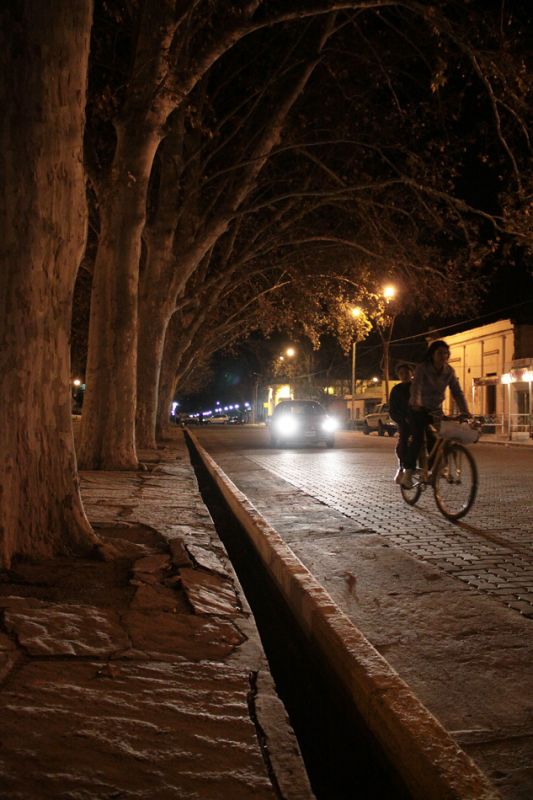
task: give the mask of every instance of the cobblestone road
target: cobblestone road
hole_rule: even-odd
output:
[[[341,432],[335,449],[311,448],[273,450],[267,447],[266,431],[259,429],[227,429],[218,431],[201,431],[201,440],[218,461],[223,453],[238,454],[241,465],[243,458],[279,477],[351,520],[355,527],[378,533],[417,558],[428,562],[478,591],[489,594],[529,618],[533,618],[533,449],[482,444],[473,447],[480,474],[480,485],[476,504],[464,522],[453,524],[444,519],[436,508],[432,492],[428,490],[414,509],[407,507],[391,480],[394,469],[394,440]],[[278,495],[261,510],[275,524],[285,504],[287,512],[294,516],[294,505],[287,494]]]

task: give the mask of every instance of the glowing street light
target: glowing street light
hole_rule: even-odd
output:
[[[287,358],[292,358],[296,355],[296,351],[294,347],[291,346],[286,349],[283,354],[278,355],[278,360],[284,362],[287,356]]]
[[[383,289],[383,297],[388,301],[392,300],[395,296],[397,291],[395,286],[391,285],[386,285]]]

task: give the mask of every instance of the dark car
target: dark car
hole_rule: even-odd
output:
[[[322,441],[329,447],[334,446],[334,433],[339,424],[335,419],[327,414],[326,410],[318,402],[310,400],[293,400],[289,401],[283,401],[276,406],[270,424],[270,435],[272,447],[277,447],[298,444],[305,442],[317,443]]]

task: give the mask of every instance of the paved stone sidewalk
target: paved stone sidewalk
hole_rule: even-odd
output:
[[[181,432],[174,446],[162,454],[144,453],[147,470],[134,473],[83,473],[82,489],[88,515],[102,537],[115,548],[117,558],[109,562],[57,559],[44,565],[20,564],[0,576],[0,795],[3,800],[138,798],[204,798],[312,800],[312,795],[296,741],[275,691],[255,625],[238,581],[201,498]]]

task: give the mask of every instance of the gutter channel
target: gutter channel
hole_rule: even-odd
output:
[[[286,601],[265,568],[246,532],[227,503],[204,463],[193,439],[187,430],[186,440],[202,497],[213,519],[217,532],[227,551],[253,613],[278,694],[284,704],[299,744],[311,784],[317,800],[415,800],[356,709],[327,661],[301,628]]]

